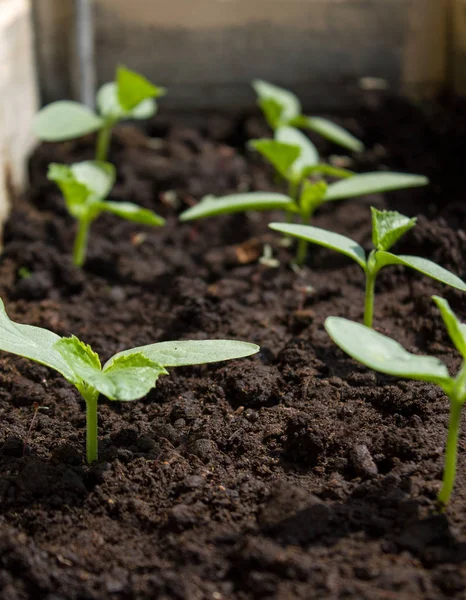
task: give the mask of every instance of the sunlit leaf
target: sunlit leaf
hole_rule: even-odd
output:
[[[125,111],[132,111],[138,105],[145,100],[153,98],[154,99],[166,94],[166,89],[155,85],[142,75],[123,66],[118,66],[116,75],[117,91],[118,101]]]
[[[344,148],[354,152],[360,152],[365,149],[363,143],[345,129],[329,120],[321,117],[303,117],[307,120],[305,126],[319,134],[330,141]]]
[[[149,359],[165,367],[174,367],[212,363],[246,357],[257,353],[261,349],[257,345],[241,341],[227,340],[189,340],[185,341],[167,341],[134,348],[119,353],[112,357],[104,367],[105,371],[118,358],[136,353],[140,353]]]
[[[56,370],[64,376],[70,382],[75,383],[77,380],[75,373],[70,369],[67,363],[56,349],[55,345],[61,338],[54,333],[45,329],[29,325],[15,323],[11,321],[6,313],[3,301],[0,298],[0,350],[28,358]]]
[[[275,139],[280,142],[294,146],[296,146],[300,149],[300,153],[297,159],[291,164],[291,172],[295,179],[300,180],[305,169],[317,165],[319,161],[319,156],[317,150],[308,137],[296,128],[289,126],[280,126],[275,133]]]
[[[255,210],[292,209],[295,205],[294,201],[289,197],[283,194],[262,192],[250,192],[252,193],[238,194],[218,198],[216,197],[208,196],[199,203],[183,212],[178,218],[182,221],[186,221],[225,214],[230,214]]]
[[[445,299],[437,296],[433,296],[433,299],[439,309],[444,322],[450,337],[454,345],[464,358],[466,358],[466,324],[459,321],[449,304]]]
[[[76,138],[97,131],[104,125],[104,121],[92,111],[85,106],[77,102],[64,100],[55,102],[46,106],[39,111],[35,117],[33,125],[33,131],[38,138],[44,141],[57,142]]]
[[[395,211],[381,211],[371,206],[372,222],[372,238],[374,247],[380,250],[388,250],[396,241],[416,224],[416,218],[409,218]]]
[[[285,89],[256,78],[252,84],[255,91],[259,99],[271,99],[273,100],[282,107],[281,120],[281,124],[286,124],[292,119],[300,115],[301,113],[301,103],[295,94]]]
[[[162,226],[165,224],[165,220],[154,212],[129,202],[122,202],[106,201],[98,203],[99,209],[104,212],[109,212],[127,220],[134,222],[151,226]]]
[[[332,339],[341,349],[353,358],[372,369],[390,375],[436,383],[445,386],[449,386],[451,381],[446,366],[435,357],[415,355],[405,350],[398,342],[363,325],[340,317],[328,317],[325,322],[325,328]]]
[[[444,268],[429,260],[421,257],[402,255],[395,255],[391,253],[382,251],[377,251],[375,255],[376,259],[377,269],[381,268],[388,265],[403,265],[411,268],[433,279],[462,291],[466,291],[466,283],[457,276]]]
[[[249,141],[249,146],[253,148],[268,160],[279,174],[285,179],[289,179],[291,175],[291,166],[298,160],[301,151],[299,147],[295,145],[276,140],[268,139],[258,139]]]
[[[326,200],[331,201],[339,200],[347,198],[396,190],[417,187],[427,185],[429,182],[425,176],[388,172],[372,172],[358,175],[330,184],[327,191]]]
[[[268,226],[273,230],[305,240],[336,251],[354,259],[365,271],[366,267],[366,256],[363,248],[351,239],[339,234],[315,227],[306,225],[281,223],[272,223]]]

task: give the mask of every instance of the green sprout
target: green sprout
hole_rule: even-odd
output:
[[[372,172],[356,175],[322,164],[310,165],[311,149],[301,151],[296,145],[284,144],[275,140],[258,140],[255,145],[273,163],[276,168],[290,183],[290,195],[271,192],[255,192],[236,194],[220,197],[209,195],[203,198],[200,202],[181,213],[179,219],[184,222],[214,216],[253,211],[282,210],[289,215],[298,215],[304,224],[308,224],[318,208],[327,203],[365,195],[423,186],[429,182],[425,176],[390,172]],[[323,181],[308,181],[305,176],[325,174],[336,176],[340,170],[339,176],[347,178],[328,184]],[[303,238],[298,245],[296,259],[298,265],[303,264],[307,253],[307,241]],[[302,161],[302,156],[307,156],[307,163],[300,162],[301,169],[296,169],[294,161]],[[307,140],[300,131],[295,131],[301,136]]]
[[[438,359],[430,356],[415,355],[407,351],[396,341],[360,324],[338,317],[328,317],[325,322],[325,327],[332,340],[345,352],[356,360],[370,368],[385,374],[438,384],[450,400],[450,413],[442,487],[437,497],[442,509],[448,504],[455,483],[458,439],[462,408],[466,398],[466,324],[460,322],[450,307],[447,301],[437,296],[432,297],[439,309],[451,340],[462,357],[462,364],[456,377],[451,377],[444,363]]]
[[[350,151],[359,152],[365,148],[362,142],[343,128],[324,118],[307,116],[303,115],[301,103],[297,96],[290,91],[257,78],[252,84],[258,98],[258,102],[269,125],[274,131],[281,126],[292,126],[312,130],[331,141]]]
[[[143,120],[151,118],[157,112],[157,105],[155,99],[166,94],[165,88],[155,86],[142,75],[123,66],[118,66],[115,81],[104,84],[97,93],[96,102],[98,109],[98,114],[78,102],[65,100],[54,102],[40,110],[35,119],[34,126],[34,132],[41,141],[56,142],[68,140],[98,131],[96,147],[96,160],[103,161],[107,160],[113,126],[122,120],[131,119]]]
[[[402,265],[413,269],[433,279],[466,292],[466,284],[458,277],[430,260],[416,256],[396,255],[388,251],[394,243],[416,224],[416,218],[409,218],[394,211],[381,211],[372,207],[372,240],[375,248],[367,257],[363,248],[353,240],[345,236],[316,227],[294,224],[272,223],[268,226],[274,230],[336,251],[353,259],[364,271],[366,278],[364,320],[364,324],[368,327],[372,327],[373,321],[375,284],[378,272],[384,267],[390,265]]]
[[[58,371],[67,381],[75,386],[85,401],[86,407],[86,443],[88,464],[96,461],[98,456],[98,429],[97,410],[99,393],[114,401],[132,401],[144,397],[155,386],[159,376],[168,374],[166,368],[210,363],[246,357],[257,353],[260,349],[257,345],[245,342],[229,340],[197,340],[161,342],[134,348],[117,353],[102,366],[98,355],[88,346],[75,337],[61,337],[47,329],[13,322],[8,317],[3,303],[0,298],[0,350],[12,353],[32,360]]]
[[[152,211],[129,202],[118,202],[105,200],[114,185],[116,177],[116,170],[112,164],[101,161],[84,161],[70,166],[56,163],[50,163],[48,173],[48,179],[55,182],[59,187],[64,197],[68,211],[78,222],[78,229],[73,250],[74,265],[82,266],[86,257],[88,238],[91,224],[102,212],[109,212],[127,220],[152,226],[160,226],[165,223],[164,219]]]

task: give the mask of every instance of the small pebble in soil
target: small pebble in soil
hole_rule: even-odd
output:
[[[369,478],[374,477],[378,474],[378,470],[373,458],[366,444],[355,444],[350,451],[350,457],[352,465],[357,475]]]

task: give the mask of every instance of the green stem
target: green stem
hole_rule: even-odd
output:
[[[101,128],[97,136],[96,151],[96,160],[101,161],[105,161],[107,160],[111,137],[112,131],[113,123],[108,123]]]
[[[76,266],[80,267],[84,264],[86,256],[89,232],[91,221],[84,219],[78,220],[78,228],[74,244],[73,253],[73,261]]]
[[[300,238],[298,242],[296,255],[295,258],[295,262],[298,266],[302,266],[305,262],[307,256],[309,244],[308,240]],[[302,212],[301,215],[301,220],[303,224],[308,225],[314,213],[314,210],[309,209],[306,213]]]
[[[462,404],[455,399],[451,399],[450,406],[450,414],[446,450],[442,488],[438,496],[439,503],[444,507],[448,504],[454,485],[456,473],[457,453],[457,449],[461,416]]]
[[[98,401],[98,393],[92,391],[92,393],[87,394],[85,398],[86,402],[86,454],[88,465],[98,460],[98,415],[97,411]]]
[[[373,323],[374,301],[375,289],[376,273],[368,269],[366,272],[365,304],[364,313],[364,324],[368,327],[372,328]]]

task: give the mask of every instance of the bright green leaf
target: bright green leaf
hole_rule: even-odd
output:
[[[196,205],[183,212],[178,218],[182,221],[188,221],[213,216],[255,210],[292,209],[295,205],[294,201],[289,197],[283,194],[262,192],[253,192],[244,194],[236,194],[219,198],[211,196],[206,197]]]
[[[71,168],[66,165],[55,163],[49,164],[47,176],[49,180],[54,181],[60,189],[64,198],[68,210],[71,215],[78,219],[82,218],[87,211],[86,204],[89,198],[92,194],[88,188],[83,184],[77,181],[72,172]]]
[[[462,356],[466,359],[466,324],[459,321],[455,314],[446,300],[438,296],[433,296],[433,299],[439,309],[449,335],[453,343]]]
[[[466,291],[466,283],[449,271],[429,260],[421,257],[402,255],[395,255],[391,253],[382,251],[377,251],[375,255],[376,260],[377,270],[387,265],[403,265],[411,268],[433,279],[457,289]]]
[[[300,155],[300,149],[298,146],[276,140],[266,139],[258,139],[249,141],[249,146],[253,148],[268,160],[282,177],[286,179],[290,178],[290,170],[292,166],[298,159]]]
[[[131,111],[143,101],[152,98],[156,98],[165,95],[166,91],[165,88],[158,87],[154,85],[142,75],[123,66],[119,66],[117,69],[116,81],[117,85],[117,93],[118,101],[125,111]]]
[[[141,353],[133,353],[127,356],[121,356],[112,361],[108,367],[104,369],[103,375],[112,387],[111,392],[105,395],[112,400],[129,401],[136,400],[146,395],[156,385],[159,375],[169,375],[164,367],[149,359]]]
[[[104,124],[103,120],[92,111],[83,105],[76,102],[64,100],[52,103],[40,110],[37,114],[34,120],[33,129],[36,136],[43,141],[57,142],[76,138],[99,130]]]
[[[279,126],[282,118],[283,106],[273,98],[269,97],[270,98],[261,98],[259,101],[259,105],[263,112],[265,118],[270,127],[274,130]]]
[[[99,208],[102,212],[109,212],[129,221],[143,224],[151,226],[162,226],[165,224],[165,220],[154,212],[129,202],[121,202],[105,201],[97,203]]]
[[[89,191],[98,198],[103,198],[107,197],[114,185],[116,178],[116,169],[113,164],[107,162],[91,160],[93,161],[85,161],[71,165],[71,172],[77,182],[86,186]]]
[[[312,226],[295,224],[277,223],[272,223],[268,226],[273,230],[305,240],[336,251],[354,259],[365,271],[366,267],[366,256],[363,248],[351,239],[336,233]]]
[[[10,320],[6,313],[3,301],[0,298],[0,350],[28,358],[39,363],[56,370],[60,373],[69,381],[73,383],[77,381],[76,376],[58,351],[56,350],[55,345],[61,338],[54,333],[45,329],[29,325],[18,324]]]
[[[308,137],[296,128],[289,126],[280,126],[275,132],[275,139],[279,142],[291,145],[296,146],[300,149],[300,153],[297,159],[291,164],[291,172],[295,180],[301,180],[304,169],[318,165],[319,157],[317,150]]]
[[[151,98],[142,101],[131,110],[127,110],[119,103],[117,85],[115,82],[110,82],[103,85],[99,90],[97,94],[97,104],[100,114],[108,121],[114,122],[125,119],[148,119],[155,115],[157,110],[157,105],[155,100]]]
[[[325,328],[332,340],[345,352],[353,358],[372,369],[390,375],[436,383],[443,386],[449,386],[451,382],[446,366],[439,360],[433,357],[415,355],[405,350],[398,342],[375,331],[361,324],[340,317],[328,317],[325,322]]]
[[[101,369],[101,364],[98,355],[93,351],[91,347],[74,336],[59,339],[55,344],[55,348],[66,362],[71,370],[81,379],[85,382],[89,381],[89,377],[97,372],[100,373]]]
[[[361,141],[340,126],[327,119],[319,117],[305,117],[307,120],[306,126],[328,140],[337,144],[342,147],[354,152],[360,152],[365,149]]]
[[[136,353],[140,353],[149,359],[165,367],[174,367],[205,364],[241,358],[256,354],[261,349],[257,345],[245,342],[230,340],[188,340],[186,341],[170,341],[157,343],[126,350],[117,354],[108,361],[104,368],[105,371],[116,359]]]
[[[308,180],[305,180],[302,186],[299,204],[303,214],[308,217],[321,205],[324,200],[327,187],[327,184],[323,181],[316,182],[314,183]]]
[[[282,124],[286,124],[292,119],[300,115],[301,113],[301,103],[295,94],[285,89],[256,78],[252,84],[255,91],[260,100],[263,99],[272,99],[282,107],[281,120]]]
[[[428,179],[423,176],[406,174],[389,172],[375,172],[362,174],[330,184],[327,191],[326,201],[333,201],[353,197],[415,187],[423,186],[428,184]]]
[[[395,211],[381,211],[371,206],[372,222],[372,239],[374,247],[379,250],[388,250],[396,241],[416,224],[416,218],[409,218]]]
[[[356,174],[354,172],[349,170],[332,166],[324,163],[321,163],[316,165],[308,167],[303,171],[302,176],[305,177],[315,175],[323,175],[340,179],[344,179],[347,178],[352,177]]]

